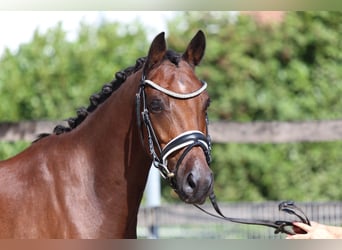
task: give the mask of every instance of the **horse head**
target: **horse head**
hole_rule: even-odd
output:
[[[137,96],[139,100],[138,115],[138,122],[145,125],[142,135],[143,141],[152,158],[152,165],[158,168],[164,178],[168,180],[171,185],[182,200],[188,203],[201,204],[212,190],[213,186],[213,174],[209,167],[211,149],[207,123],[207,109],[209,105],[209,97],[206,90],[207,83],[197,78],[194,69],[200,62],[205,52],[205,37],[203,32],[199,31],[190,42],[182,55],[167,49],[164,33],[160,33],[152,42],[143,70],[140,88]]]

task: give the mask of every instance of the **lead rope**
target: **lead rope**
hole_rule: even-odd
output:
[[[297,234],[285,228],[289,226],[295,227],[291,221],[280,220],[274,221],[258,219],[248,219],[238,218],[226,217],[221,211],[216,201],[216,197],[213,191],[209,196],[210,201],[218,215],[212,213],[195,204],[193,205],[203,212],[213,217],[236,223],[252,225],[257,225],[271,227],[277,229],[273,232],[276,234],[281,233],[285,233],[291,235]],[[302,222],[310,226],[310,221],[303,211],[299,207],[295,206],[294,201],[283,201],[278,206],[280,211],[297,216],[300,220]],[[297,232],[305,234],[305,232],[297,227]]]

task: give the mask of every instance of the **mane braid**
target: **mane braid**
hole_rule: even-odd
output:
[[[75,128],[85,120],[88,115],[92,112],[101,104],[110,97],[112,93],[118,89],[125,81],[130,75],[136,72],[141,69],[144,64],[146,57],[142,57],[137,59],[135,65],[127,68],[122,71],[117,72],[114,79],[108,83],[104,84],[100,92],[94,94],[89,97],[90,104],[87,108],[83,107],[79,108],[76,112],[77,116],[67,119],[68,126],[61,125],[57,125],[53,130],[53,134],[59,135],[64,133],[69,132]],[[37,139],[33,141],[33,143],[38,141],[41,139],[50,135],[52,135],[48,133],[43,133],[38,135]]]

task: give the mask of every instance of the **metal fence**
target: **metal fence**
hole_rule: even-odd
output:
[[[185,238],[200,239],[281,239],[286,236],[283,234],[274,234],[274,229],[261,226],[251,225],[242,225],[213,218],[191,205],[181,204],[171,204],[153,208],[141,207],[138,217],[138,238],[145,238],[178,239],[187,239]],[[224,203],[220,204],[221,210],[225,215],[230,217],[251,218],[273,220],[295,220],[296,218],[283,212],[279,212],[278,207],[279,202],[243,202],[239,203]],[[296,205],[302,209],[311,221],[315,221],[331,225],[342,226],[342,202],[296,202]],[[209,204],[202,206],[207,209],[212,210],[211,206]]]

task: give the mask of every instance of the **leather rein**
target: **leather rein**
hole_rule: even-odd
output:
[[[195,204],[193,205],[203,212],[207,214],[216,218],[236,223],[252,225],[258,225],[263,226],[270,227],[275,229],[274,234],[283,233],[291,235],[294,235],[298,233],[305,234],[303,233],[307,233],[301,229],[297,227],[295,232],[286,228],[288,227],[295,227],[293,224],[293,221],[279,220],[273,221],[269,220],[257,219],[248,219],[242,218],[226,217],[221,211],[216,201],[215,193],[214,195],[213,191],[209,196],[211,203],[218,215],[212,213]],[[278,205],[279,211],[285,212],[289,214],[294,215],[302,222],[310,226],[310,221],[303,211],[298,207],[297,207],[293,201],[283,201]]]
[[[208,117],[206,117],[207,135],[204,135],[201,131],[193,130],[182,133],[167,143],[163,149],[160,144],[153,128],[146,102],[145,88],[148,86],[153,88],[171,97],[179,99],[188,99],[196,97],[206,89],[208,83],[201,81],[203,85],[201,88],[193,92],[185,94],[177,93],[164,88],[150,80],[147,80],[143,74],[141,81],[136,97],[136,109],[137,121],[140,132],[141,143],[144,145],[144,137],[142,129],[142,124],[146,128],[147,134],[148,149],[152,159],[152,165],[158,169],[162,177],[167,180],[172,188],[176,190],[177,186],[174,176],[175,177],[179,167],[186,154],[194,147],[201,147],[206,157],[206,160],[209,166],[211,162],[211,140],[208,131]],[[212,191],[209,196],[212,205],[217,214],[212,213],[195,204],[192,204],[203,212],[216,218],[236,223],[244,224],[265,226],[275,228],[275,234],[280,233],[284,233],[292,235],[297,234],[289,230],[285,227],[294,227],[293,222],[284,220],[277,220],[275,221],[259,219],[250,219],[227,217],[221,211],[217,203],[214,191]],[[291,201],[283,201],[278,205],[279,211],[294,215],[302,222],[310,226],[310,221],[303,211]],[[168,165],[167,160],[168,156],[181,149],[185,149],[178,160],[174,171],[170,171],[167,166]],[[297,227],[297,232],[306,233],[301,230]],[[157,155],[156,148],[158,152]]]

